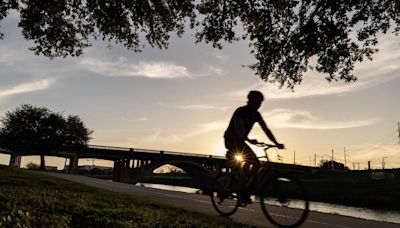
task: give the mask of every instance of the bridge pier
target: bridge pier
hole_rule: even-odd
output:
[[[74,152],[72,157],[69,157],[70,162],[69,163],[68,173],[76,174],[78,170],[79,156],[79,152]]]
[[[21,162],[21,157],[23,156],[21,156],[16,152],[11,152],[9,166],[12,167],[20,168]]]
[[[131,160],[127,158],[121,158],[123,159],[116,160],[114,161],[113,180],[116,181],[121,182],[128,183],[130,178],[130,171],[131,173],[130,166]]]

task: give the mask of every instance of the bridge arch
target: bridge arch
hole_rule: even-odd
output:
[[[162,161],[156,161],[146,165],[142,171],[131,176],[131,183],[136,183],[146,176],[152,174],[154,170],[164,165],[173,165],[185,171],[188,175],[192,177],[193,181],[194,181],[195,187],[202,189],[207,189],[211,187],[211,183],[213,178],[213,174],[210,170],[203,166],[199,163],[193,161],[187,160],[164,160]]]

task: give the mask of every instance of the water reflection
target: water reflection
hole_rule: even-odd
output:
[[[143,183],[139,182],[135,185],[137,186],[141,186],[158,189],[173,191],[180,192],[191,193],[196,194],[200,192],[201,190],[194,188],[178,186],[174,186],[168,185],[159,184]]]
[[[316,202],[310,202],[310,210],[313,211],[333,214],[337,214],[347,216],[369,220],[388,222],[400,224],[400,212],[394,211],[383,211],[364,208],[359,208],[332,204]],[[196,194],[202,192],[199,189],[186,187],[165,185],[161,184],[137,183],[136,186],[141,186],[158,189],[189,193]],[[253,200],[258,201],[257,199],[253,198]]]
[[[310,206],[310,210],[315,211],[326,213],[337,214],[348,216],[365,219],[370,220],[380,221],[387,222],[396,223],[400,224],[400,212],[394,211],[386,211],[376,210],[364,208],[359,208],[332,204],[316,202],[311,202]]]

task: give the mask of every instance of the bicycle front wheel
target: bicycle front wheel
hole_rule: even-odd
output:
[[[269,179],[263,186],[260,197],[260,201],[263,213],[272,224],[279,227],[298,227],[304,222],[308,215],[309,209],[309,203],[306,192],[301,182],[293,177],[284,174],[280,174]]]
[[[234,176],[233,174],[229,173],[221,173],[214,178],[212,185],[211,199],[213,207],[223,216],[227,216],[231,215],[237,211],[239,204],[238,194],[239,186],[238,180]]]

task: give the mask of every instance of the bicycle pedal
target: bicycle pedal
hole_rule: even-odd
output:
[[[248,204],[244,202],[240,202],[238,206],[241,207],[246,207],[247,205]]]

